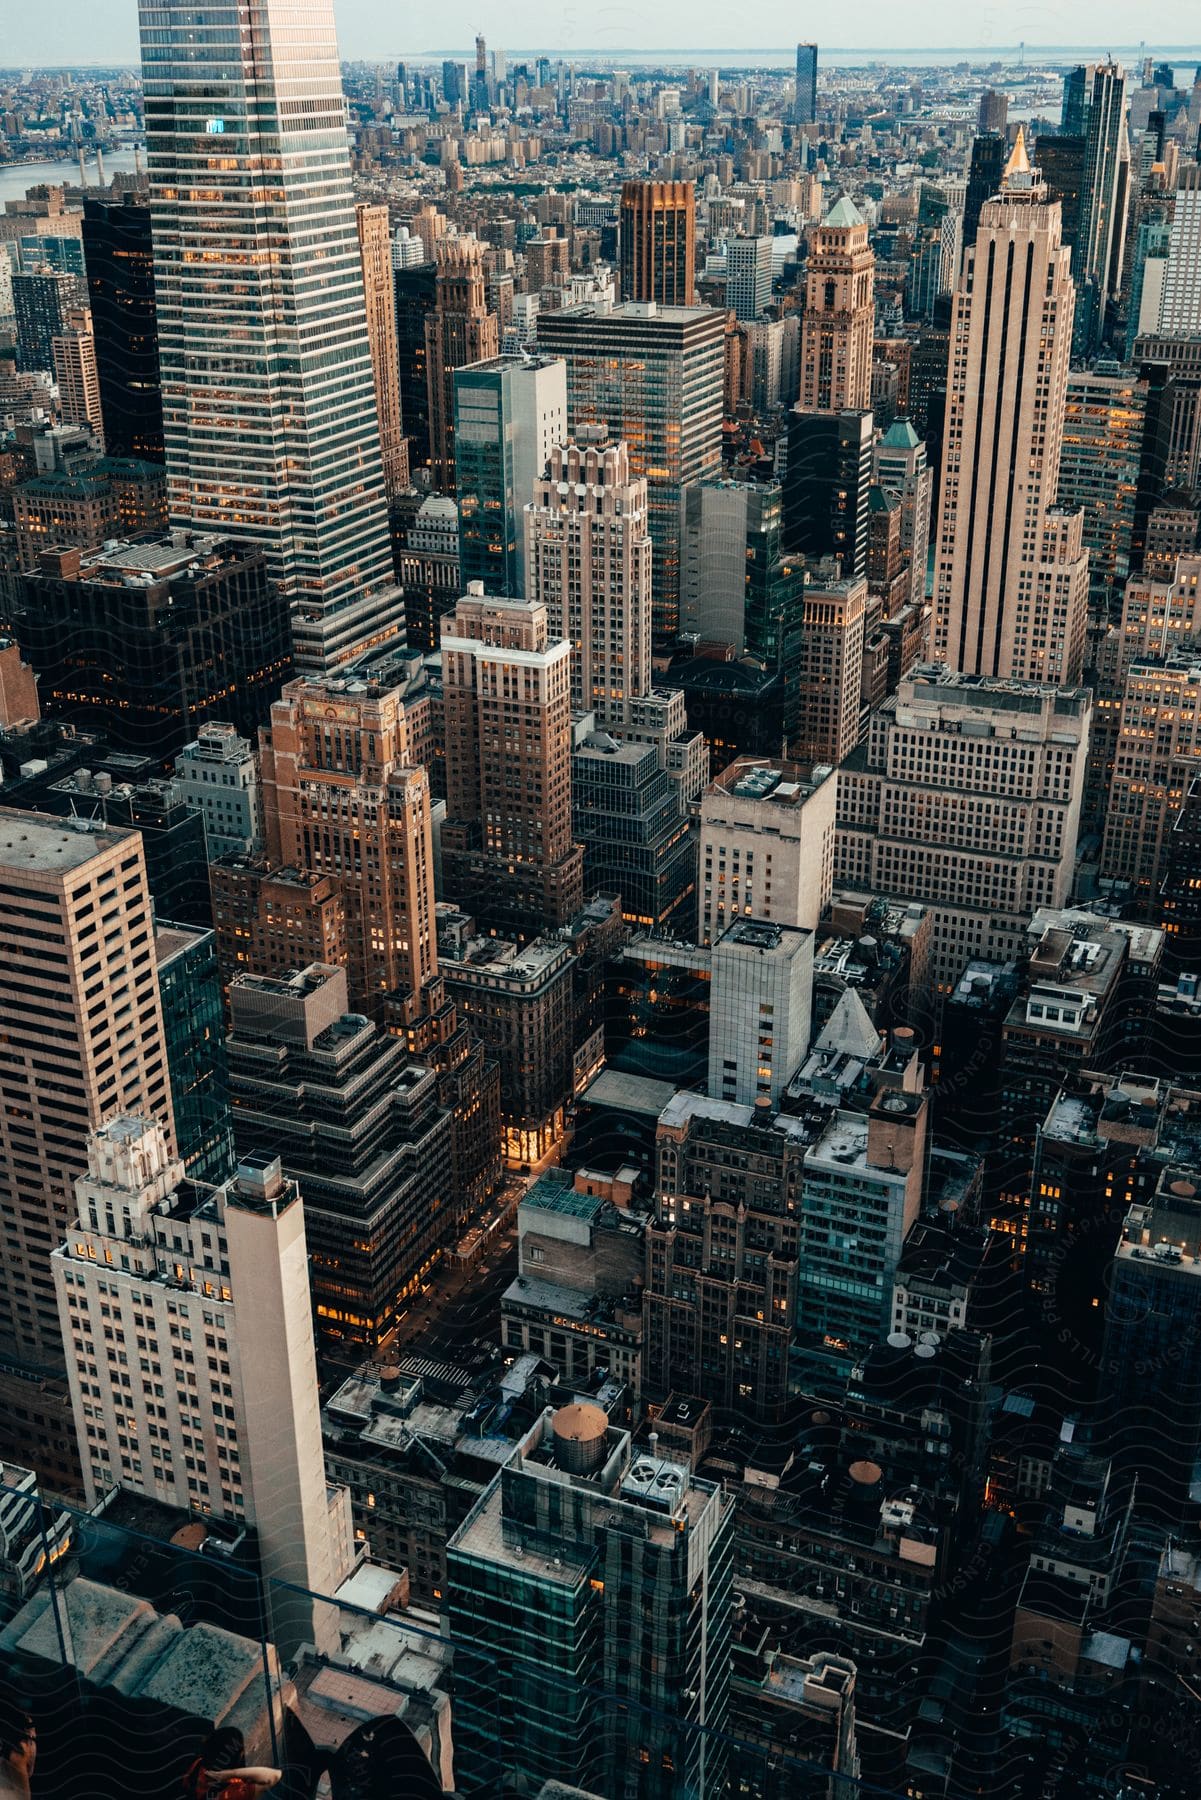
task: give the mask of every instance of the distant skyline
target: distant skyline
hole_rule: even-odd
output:
[[[524,0],[503,9],[451,0],[434,20],[426,13],[399,15],[371,0],[334,0],[341,56],[354,60],[438,60],[443,54],[467,57],[477,31],[510,54],[538,49],[566,57],[661,53],[666,57],[727,55],[733,64],[776,52],[782,62],[797,36],[822,35],[813,23],[801,24],[794,10],[774,2],[749,14],[754,46],[730,45],[732,18],[728,7],[709,0],[697,5],[678,0],[648,11],[620,4],[595,11],[580,21],[551,0]],[[1111,0],[1088,6],[1076,0],[1053,10],[1026,6],[972,16],[970,31],[978,41],[966,44],[965,15],[951,0],[933,0],[915,23],[915,45],[900,44],[896,8],[871,0],[853,15],[838,18],[839,44],[826,52],[941,53],[966,50],[984,56],[1011,52],[1024,36],[1029,51],[1136,51],[1128,42],[1133,20],[1129,7]],[[135,0],[60,0],[44,8],[18,8],[9,22],[0,62],[10,67],[130,64],[137,62],[137,14]],[[1156,14],[1157,40],[1146,42],[1146,55],[1198,48],[1197,13],[1188,0],[1173,0]]]

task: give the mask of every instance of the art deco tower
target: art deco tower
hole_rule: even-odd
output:
[[[872,349],[874,325],[874,255],[869,245],[867,224],[846,196],[839,200],[814,235],[807,266],[806,303],[802,326],[799,408],[804,412],[834,414],[847,410],[865,410],[870,407]]]
[[[628,446],[603,442],[603,429],[593,428],[591,437],[582,427],[579,441],[554,449],[546,476],[535,484],[532,504],[525,508],[527,591],[530,600],[545,604],[551,637],[570,640],[574,648],[571,670],[573,708],[594,711],[599,725],[622,725],[627,700],[644,696],[651,684],[651,605],[652,547],[649,533],[646,478],[630,475]]]
[[[481,246],[473,238],[446,240],[438,246],[435,308],[425,319],[431,465],[434,487],[441,493],[455,492],[454,370],[496,356],[499,348],[499,327],[496,315],[488,312]]]
[[[984,203],[975,246],[969,248],[954,303],[938,545],[935,569],[932,644],[935,656],[961,672],[1067,684],[1078,682],[1082,670],[1088,582],[1082,513],[1056,506],[1074,307],[1070,252],[1061,244],[1061,213],[1028,160],[1020,131],[998,196]]]
[[[374,383],[331,0],[262,0],[252,8],[221,0],[199,12],[183,0],[142,0],[140,17],[166,455],[172,520],[228,533],[261,547],[292,603],[298,667],[326,670],[403,627],[403,606],[393,581]]]

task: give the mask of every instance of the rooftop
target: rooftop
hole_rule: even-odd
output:
[[[97,854],[137,835],[134,831],[110,827],[96,828],[91,820],[76,819],[66,820],[50,815],[0,808],[0,866],[14,872],[29,871],[46,874],[66,874],[87,864]]]

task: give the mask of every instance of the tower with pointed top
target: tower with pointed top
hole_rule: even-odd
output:
[[[1029,161],[1021,128],[997,195],[983,204],[975,246],[969,247],[954,301],[931,644],[936,658],[965,673],[1068,685],[1079,681],[1083,665],[1088,579],[1082,513],[1056,505],[1075,301],[1070,252],[1061,242],[1061,212]]]
[[[874,255],[869,245],[867,225],[849,198],[840,198],[814,235],[807,264],[806,301],[802,326],[799,407],[804,412],[830,414],[870,408],[872,348],[874,331]]]

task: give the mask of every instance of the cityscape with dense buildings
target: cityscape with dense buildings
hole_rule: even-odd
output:
[[[1201,1793],[1201,47],[1165,16],[1163,48],[1068,8],[1058,46],[689,49],[683,20],[625,21],[683,46],[591,48],[520,14],[429,24],[332,4],[64,3],[11,22],[0,106],[0,1792],[34,1800],[427,1800],[1196,1800]],[[839,34],[899,35],[865,11]]]

